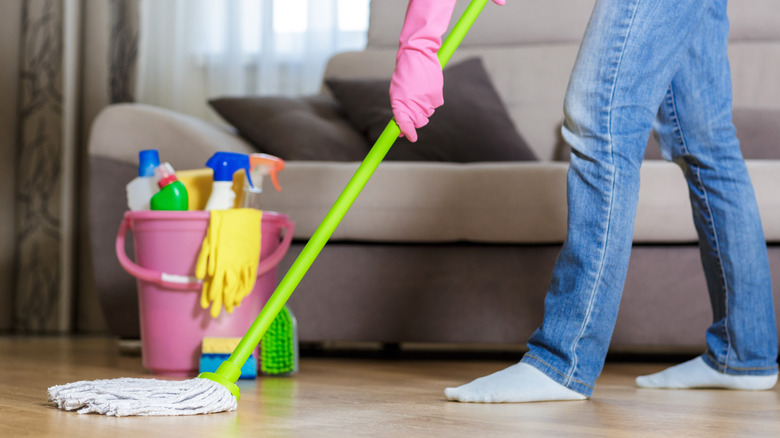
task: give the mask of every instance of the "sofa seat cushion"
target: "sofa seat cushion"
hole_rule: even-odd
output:
[[[386,162],[380,166],[333,235],[333,240],[375,242],[433,243],[462,241],[488,243],[560,243],[566,238],[566,187],[567,163],[555,162],[481,163],[467,164]],[[638,243],[692,243],[697,241],[684,177],[677,165],[662,161],[645,161],[641,171],[641,185],[634,239]],[[284,189],[280,194],[270,190],[263,195],[265,208],[287,214],[296,222],[296,238],[305,239],[310,237],[358,167],[357,163],[290,162],[279,178]],[[748,161],[758,199],[768,241],[780,242],[780,204],[771,183],[780,169],[780,161]]]

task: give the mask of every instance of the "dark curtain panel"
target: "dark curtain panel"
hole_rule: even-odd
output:
[[[30,0],[23,3],[19,76],[18,130],[15,197],[16,201],[16,264],[15,287],[15,329],[22,332],[56,331],[62,325],[56,309],[62,298],[60,293],[61,225],[61,194],[62,130],[63,2],[56,0]]]
[[[109,90],[111,103],[133,102],[136,73],[136,63],[138,48],[138,0],[111,0],[111,23],[109,57]]]
[[[94,282],[84,278],[79,264],[88,263],[82,248],[84,228],[77,226],[85,203],[83,185],[89,183],[82,177],[88,137],[81,122],[94,117],[95,109],[113,103],[133,101],[138,40],[138,0],[124,0],[64,2],[60,0],[24,0],[22,4],[19,49],[17,138],[15,145],[15,259],[13,291],[9,291],[13,297],[13,329],[21,333],[58,333],[74,331],[78,320],[99,318],[94,302],[96,294],[88,288]],[[83,47],[102,47],[98,52]],[[81,93],[82,88],[91,92]]]

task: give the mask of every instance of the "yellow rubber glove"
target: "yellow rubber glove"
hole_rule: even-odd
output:
[[[197,261],[195,274],[197,278],[203,280],[200,306],[204,309],[211,307],[210,313],[213,318],[218,317],[223,306],[230,313],[251,293],[256,279],[260,253],[262,212],[254,209],[211,210],[209,226]]]

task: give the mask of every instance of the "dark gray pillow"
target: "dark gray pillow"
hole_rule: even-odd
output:
[[[299,98],[277,97],[226,97],[210,100],[209,104],[215,109],[220,116],[237,129],[238,133],[262,152],[277,156],[285,160],[346,161],[362,161],[370,147],[362,135],[351,126],[340,112],[338,102],[327,96],[310,96]]]
[[[515,128],[480,59],[473,58],[447,68],[444,72],[444,105],[436,110],[428,125],[418,130],[418,141],[414,143],[400,137],[389,151],[386,160],[463,162],[492,161],[517,161],[536,160],[535,156]],[[370,145],[374,143],[392,117],[389,94],[389,80],[343,79],[330,78],[325,81],[341,105],[349,120],[357,130],[363,133]]]

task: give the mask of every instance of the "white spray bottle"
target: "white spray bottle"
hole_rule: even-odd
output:
[[[228,152],[218,152],[211,157],[205,165],[213,170],[213,182],[211,194],[205,208],[207,210],[222,210],[234,208],[236,195],[232,188],[233,184],[233,174],[240,169],[245,169],[249,185],[253,187],[249,170],[249,156],[245,154]]]
[[[160,191],[157,183],[158,179],[155,175],[154,169],[160,165],[159,154],[157,150],[153,149],[139,151],[139,158],[138,176],[132,180],[126,185],[126,189],[128,208],[133,211],[144,210],[150,210],[150,201],[153,195]]]

